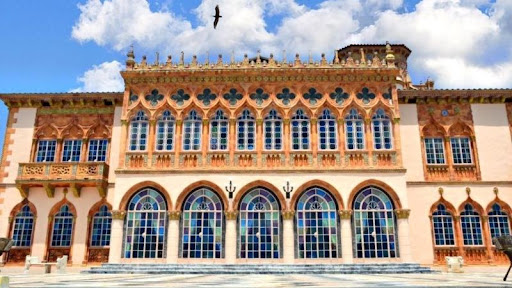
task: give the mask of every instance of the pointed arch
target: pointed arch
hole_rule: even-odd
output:
[[[492,210],[492,206],[495,204],[497,204],[510,216],[508,217],[512,217],[512,209],[509,204],[502,200],[497,196],[496,195],[495,199],[490,202],[487,206],[485,210],[487,214]]]
[[[480,216],[480,217],[486,215],[486,214],[483,208],[479,203],[474,200],[469,196],[468,197],[464,202],[463,202],[459,205],[458,210],[459,216],[461,212],[464,211],[464,207],[466,204],[470,204]]]
[[[153,181],[143,181],[133,186],[126,191],[123,196],[120,202],[118,210],[124,211],[127,210],[127,207],[130,200],[137,192],[145,188],[152,188],[156,190],[161,193],[164,197],[165,198],[168,209],[172,207],[172,202],[170,196],[168,192],[164,187],[157,183]]]
[[[65,205],[68,205],[70,212],[71,213],[75,216],[73,217],[77,217],[77,212],[75,207],[65,196],[64,198],[52,206],[52,207],[49,212],[48,216],[51,217],[52,217],[59,212],[60,208]]]
[[[233,210],[237,210],[240,205],[241,199],[250,191],[256,188],[260,187],[268,190],[273,193],[278,200],[281,210],[285,210],[287,208],[286,201],[283,195],[279,189],[271,183],[261,180],[257,180],[246,184],[237,192],[233,201]]]
[[[454,136],[463,136],[470,137],[474,135],[474,132],[470,126],[463,122],[459,121],[450,126],[448,130],[449,136],[453,137]]]
[[[442,196],[441,195],[440,199],[433,204],[432,205],[429,211],[429,215],[432,216],[432,214],[436,211],[439,204],[441,204],[445,206],[448,212],[452,214],[452,216],[454,216],[458,215],[457,211],[453,205]]]
[[[298,200],[302,195],[305,192],[309,189],[314,187],[318,187],[323,189],[330,193],[335,199],[339,210],[343,210],[345,206],[344,205],[340,192],[333,186],[327,182],[318,179],[314,179],[306,182],[297,188],[291,199],[290,203],[290,207],[293,209],[296,205]]]
[[[111,129],[109,129],[109,126],[102,123],[98,123],[91,128],[87,131],[87,138],[90,139],[106,139],[111,137]]]
[[[369,186],[374,186],[384,191],[390,197],[393,202],[395,209],[402,209],[403,207],[399,197],[395,190],[387,184],[379,180],[373,179],[369,179],[360,183],[353,188],[350,194],[349,198],[347,202],[348,207],[352,207],[354,201],[356,196],[360,191]]]
[[[438,122],[431,119],[426,125],[424,125],[420,132],[421,132],[421,136],[426,137],[442,137],[444,138],[447,134],[447,132],[444,127],[439,124]]]
[[[34,217],[37,217],[37,209],[35,205],[26,198],[24,198],[21,202],[15,205],[11,210],[9,217],[14,218],[17,213],[26,205],[28,205],[31,211],[34,215]]]
[[[36,139],[57,139],[58,135],[59,135],[58,130],[54,125],[50,124],[45,124],[45,125],[39,128],[34,134]]]
[[[226,196],[221,188],[216,184],[212,182],[206,180],[202,180],[193,183],[184,188],[177,198],[176,203],[174,207],[175,211],[182,211],[183,205],[189,194],[201,188],[207,188],[211,190],[216,193],[221,200],[225,211],[229,211],[229,202]]]
[[[327,110],[336,118],[334,119],[339,119],[341,116],[340,112],[333,104],[328,101],[323,101],[325,102],[321,103],[319,107],[314,110],[313,116],[316,118],[320,118],[325,110]]]
[[[384,110],[384,113],[389,117],[390,121],[397,117],[393,109],[390,107],[380,102],[377,103],[377,104],[370,109],[369,114],[370,118],[373,118],[379,110],[380,109]]]
[[[137,105],[129,110],[126,115],[127,120],[130,122],[135,118],[136,118],[139,111],[143,111],[145,114],[148,120],[154,119],[153,118],[153,116],[150,110],[148,109],[140,103],[137,104]]]
[[[217,111],[221,110],[228,118],[228,119],[232,117],[229,107],[226,107],[222,101],[218,101],[218,99],[216,99],[214,104],[211,108],[210,107],[206,113],[206,118],[210,119],[210,120],[214,117],[217,112]]]

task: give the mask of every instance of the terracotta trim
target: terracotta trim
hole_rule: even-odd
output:
[[[458,216],[464,210],[464,206],[469,203],[469,205],[470,203],[479,215],[481,219],[483,215],[484,216],[487,215],[481,205],[470,197],[469,195],[468,198],[459,205],[458,210]],[[483,222],[482,220],[482,224],[483,226]]]
[[[184,189],[182,191],[179,195],[176,201],[174,208],[175,211],[182,211],[182,207],[184,202],[189,195],[191,193],[201,188],[208,188],[215,192],[221,200],[223,204],[223,209],[228,212],[229,208],[229,202],[225,194],[221,188],[213,182],[204,180],[196,182],[189,185]]]
[[[50,210],[48,216],[47,231],[46,236],[45,259],[48,260],[49,256],[50,249],[52,249],[51,244],[51,239],[53,230],[53,226],[55,218],[55,216],[63,205],[68,205],[73,216],[73,230],[71,233],[71,239],[69,249],[68,262],[71,262],[72,256],[73,246],[75,238],[76,226],[76,218],[78,215],[75,207],[65,196],[61,201],[57,202]]]
[[[272,192],[279,202],[281,210],[284,211],[291,208],[287,207],[286,200],[284,196],[281,191],[277,187],[270,183],[262,180],[256,180],[245,185],[237,192],[235,197],[233,201],[233,205],[232,210],[239,210],[240,203],[244,196],[250,191],[258,187],[263,188]]]
[[[400,199],[394,189],[389,186],[389,185],[381,181],[374,179],[369,179],[360,183],[352,189],[349,198],[347,202],[348,207],[352,207],[353,203],[354,200],[357,194],[365,188],[371,186],[375,186],[379,188],[385,192],[392,200],[394,204],[394,209],[403,209]]]
[[[94,216],[99,210],[103,205],[106,205],[109,211],[112,211],[112,206],[111,204],[107,202],[106,198],[102,198],[102,199],[94,204],[91,208],[88,213],[87,222],[88,220],[87,227],[88,225],[85,241],[86,239],[86,244],[84,258],[82,262],[82,263],[87,264],[88,262],[89,255],[90,251],[90,246],[93,226],[93,222],[92,221]]]
[[[490,202],[487,206],[485,210],[486,212],[486,216],[492,210],[492,206],[496,203],[507,213],[509,218],[512,217],[512,208],[506,202],[502,200],[497,196],[496,195],[495,199]]]
[[[170,195],[166,189],[164,187],[157,183],[153,181],[144,181],[135,185],[130,188],[124,193],[122,198],[120,202],[118,210],[125,211],[129,202],[129,201],[133,196],[135,194],[141,190],[145,188],[152,188],[156,190],[161,193],[164,197],[167,203],[167,209],[171,210],[172,206],[172,201]]]
[[[335,200],[337,202],[338,210],[346,209],[342,199],[341,195],[337,189],[326,181],[316,179],[307,182],[298,187],[293,194],[290,203],[290,207],[295,210],[296,210],[297,201],[305,192],[311,188],[318,187],[323,189],[327,191]]]
[[[237,167],[203,169],[199,168],[193,169],[180,169],[176,168],[172,169],[145,170],[135,169],[116,169],[115,174],[167,174],[165,175],[174,174],[188,174],[192,173],[197,174],[220,174],[224,173],[235,174],[249,174],[253,173],[264,174],[298,174],[298,175],[306,173],[309,175],[312,173],[320,174],[329,173],[351,174],[355,173],[366,174],[384,173],[397,174],[402,174],[408,171],[404,168],[392,168],[386,169],[380,168],[356,169],[352,168],[352,169],[341,168],[337,169],[333,168],[327,169],[319,169],[312,166],[306,168],[296,168],[288,167],[281,169],[275,168],[275,170],[267,169],[266,167],[258,169],[243,168]]]
[[[442,204],[445,206],[449,213],[451,213],[452,218],[457,215],[459,214],[453,205],[442,196],[441,196],[439,200],[434,203],[431,207],[429,211],[429,216],[432,216],[435,211],[437,210],[437,206],[440,204]]]

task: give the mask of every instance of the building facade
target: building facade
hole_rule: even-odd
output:
[[[445,256],[463,256],[467,264],[506,264],[505,256],[496,252],[491,240],[495,236],[510,233],[512,190],[512,90],[434,90],[432,80],[420,85],[411,84],[407,71],[407,58],[411,52],[405,45],[381,45],[352,45],[336,51],[332,61],[326,59],[302,61],[298,54],[292,62],[258,56],[235,63],[233,55],[228,63],[220,55],[216,63],[199,63],[194,55],[190,63],[185,63],[183,53],[177,63],[169,56],[165,63],[135,62],[133,51],[128,52],[125,70],[121,72],[125,82],[125,93],[92,93],[0,94],[9,111],[0,175],[0,235],[15,239],[15,246],[3,260],[8,263],[22,263],[27,254],[51,261],[62,255],[68,255],[71,264],[132,263],[343,263],[414,262],[425,264],[442,264]]]

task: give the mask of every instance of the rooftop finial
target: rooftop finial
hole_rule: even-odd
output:
[[[322,53],[321,56],[321,63],[319,63],[323,66],[327,65],[327,61],[325,55],[325,53]]]
[[[127,54],[126,67],[129,68],[133,68],[135,64],[135,57],[133,47],[133,45],[130,45],[130,49]]]
[[[184,66],[184,53],[182,50],[181,52],[179,66]]]
[[[195,55],[193,55],[191,65],[191,67],[197,67],[198,63],[197,62],[197,56]]]
[[[221,66],[223,65],[222,54],[220,54],[218,55],[217,66]]]
[[[146,67],[147,65],[147,60],[146,55],[143,55],[142,58],[141,63],[141,67]]]
[[[285,64],[287,63],[286,54],[286,50],[283,50],[283,56],[282,63]]]
[[[234,50],[232,50],[231,55],[230,64],[233,64],[231,65],[235,64],[235,59]]]
[[[301,62],[300,58],[299,53],[296,53],[295,57],[294,66],[297,66],[301,64]]]
[[[258,48],[257,53],[256,63],[259,64],[261,63],[260,51]]]
[[[168,55],[166,63],[165,67],[166,66],[168,68],[170,68],[172,65],[172,55]]]
[[[313,64],[313,59],[311,50],[309,50],[309,59],[308,60],[309,64]]]
[[[336,49],[334,52],[335,56],[334,64],[335,62],[335,64],[339,64],[340,61],[339,60],[338,52]]]
[[[158,66],[159,64],[159,52],[156,52],[155,65]]]
[[[207,49],[206,53],[205,66],[209,66],[209,52]]]
[[[392,48],[389,42],[387,40],[386,45],[386,60],[388,67],[394,67],[395,65],[395,56],[394,56]]]

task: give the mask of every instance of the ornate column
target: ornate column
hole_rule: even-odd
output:
[[[365,138],[366,146],[365,144],[366,149],[368,152],[368,164],[373,167],[373,152],[374,148],[373,139],[373,132],[371,128],[371,118],[366,118],[364,119],[365,131]]]
[[[236,119],[234,118],[230,118],[229,121],[229,152],[230,162],[230,166],[234,166],[235,160],[236,140]]]
[[[490,236],[490,231],[488,223],[488,220],[489,216],[487,215],[481,215],[482,223],[482,229],[484,244],[486,248],[487,258],[487,260],[489,264],[494,263],[494,255],[492,249],[492,240]]]
[[[317,118],[311,118],[310,122],[311,126],[311,132],[310,130],[311,139],[310,139],[312,155],[313,159],[313,165],[314,167],[317,166],[317,153],[319,149],[318,148],[318,143]]]
[[[112,220],[111,235],[110,244],[109,259],[109,263],[120,263],[121,257],[123,253],[122,249],[123,249],[122,245],[123,241],[123,232],[124,220],[126,215],[126,211],[122,210],[112,210]]]
[[[399,250],[400,254],[400,258],[403,262],[407,263],[412,261],[410,242],[410,238],[408,220],[410,213],[410,209],[397,209],[394,211],[397,219],[398,239]]]
[[[341,161],[340,160],[341,165],[345,165],[344,161],[345,157],[344,158],[345,152],[345,126],[344,127],[345,120],[342,118],[338,119],[337,118],[338,132],[338,149],[340,153],[340,157]]]
[[[455,243],[457,246],[459,255],[457,256],[461,256],[464,257],[464,244],[463,239],[461,226],[460,219],[460,215],[454,215],[453,218],[454,222],[455,238]]]
[[[263,119],[256,119],[256,142],[257,162],[257,167],[261,167],[262,165],[262,154],[264,137],[263,136]]]
[[[124,119],[121,119],[121,135],[120,137],[121,143],[119,151],[119,168],[126,168],[125,158],[127,146],[129,142],[128,135],[128,120]]]
[[[444,139],[444,147],[446,158],[446,162],[448,166],[449,172],[449,178],[450,180],[454,180],[454,174],[453,159],[451,147],[451,139],[449,136],[445,136]]]
[[[166,242],[167,250],[166,260],[168,264],[169,263],[174,264],[178,262],[179,255],[179,245],[180,241],[179,237],[180,233],[179,229],[181,212],[179,211],[169,211],[168,214],[169,218],[169,222],[167,234],[167,244]]]
[[[294,234],[293,221],[295,214],[295,210],[288,210],[282,211],[283,223],[282,239],[283,247],[283,257],[284,263],[290,264],[294,263]]]
[[[393,119],[393,140],[394,138],[393,149],[395,150],[396,156],[396,166],[402,167],[402,155],[401,150],[402,152],[401,143],[400,128],[399,124],[400,122],[400,118],[398,117]]]
[[[290,160],[290,152],[291,148],[290,141],[290,119],[288,118],[284,119],[283,120],[283,143],[285,158],[285,166],[289,166]]]
[[[154,165],[153,160],[153,154],[155,147],[155,139],[156,121],[155,119],[151,119],[150,121],[149,119],[149,132],[147,146],[147,154],[148,152],[147,158],[148,156],[147,164],[147,168],[150,168]]]
[[[29,162],[34,161],[32,162],[36,162],[36,161],[35,157],[36,159],[37,147],[38,139],[32,139],[32,144],[30,158]]]
[[[182,146],[182,132],[183,122],[181,119],[177,119],[176,121],[176,125],[175,144],[175,153],[174,164],[176,168],[179,168],[180,158],[180,154]]]
[[[81,151],[80,160],[79,162],[87,162],[88,160],[88,155],[87,151],[88,145],[87,146],[88,140],[88,138],[83,138],[82,141]]]
[[[341,255],[344,262],[345,263],[349,264],[353,263],[353,258],[352,235],[352,227],[351,222],[352,210],[339,210],[338,213],[340,218],[341,234]]]
[[[207,166],[207,154],[209,147],[209,119],[203,119],[202,122],[203,127],[202,128],[202,142],[201,140],[202,146],[202,162],[201,160],[202,166]]]
[[[61,162],[62,159],[63,139],[57,139],[56,149],[55,153],[54,162]]]
[[[236,262],[237,244],[237,240],[236,225],[237,221],[238,211],[225,211],[226,222],[225,243],[225,258],[227,264],[233,264]]]

